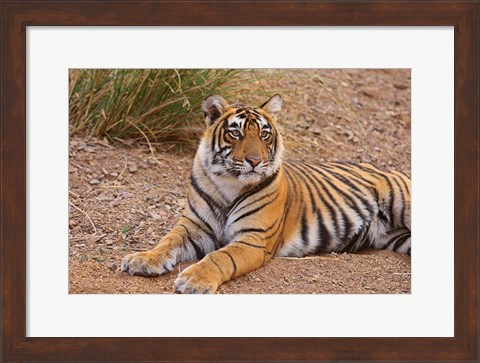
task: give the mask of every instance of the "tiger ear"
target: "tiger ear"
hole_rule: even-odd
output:
[[[208,95],[204,100],[202,104],[202,110],[203,110],[207,127],[210,127],[214,122],[220,118],[229,106],[227,102],[219,95]]]
[[[274,116],[280,112],[282,103],[282,99],[280,95],[279,94],[275,94],[267,101],[260,106],[260,108],[261,108],[270,114]]]

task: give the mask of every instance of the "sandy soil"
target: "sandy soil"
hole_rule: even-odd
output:
[[[118,271],[121,258],[130,252],[152,248],[165,233],[171,229],[186,203],[186,186],[194,153],[194,149],[181,151],[173,144],[156,144],[153,151],[145,144],[126,141],[112,143],[105,139],[101,140],[84,137],[74,137],[70,143],[69,292],[75,294],[100,293],[104,294],[159,293],[171,293],[177,272],[151,279],[127,275]],[[316,70],[301,79],[295,71],[264,71],[268,81],[262,81],[252,86],[283,94],[283,113],[280,120],[287,150],[285,158],[324,161],[359,161],[370,162],[381,167],[399,170],[410,176],[410,70]],[[366,251],[358,254],[332,254],[296,259],[277,258],[259,270],[222,285],[217,293],[229,294],[236,293],[410,293],[410,257],[386,251]],[[235,101],[260,103],[265,97],[245,99],[240,96]],[[198,130],[193,130],[192,139],[198,138]],[[189,264],[180,264],[179,271]]]

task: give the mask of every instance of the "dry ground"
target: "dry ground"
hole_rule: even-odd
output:
[[[194,151],[180,151],[173,144],[154,145],[154,152],[142,143],[124,142],[112,142],[84,137],[74,137],[70,143],[69,293],[172,293],[176,272],[150,279],[128,275],[117,271],[122,257],[131,252],[152,248],[164,234],[172,228],[186,201],[186,187]],[[410,70],[318,70],[306,73],[301,78],[296,70],[285,71],[264,71],[265,78],[252,86],[270,93],[280,92],[283,96],[283,112],[280,119],[287,149],[286,158],[322,161],[367,161],[384,168],[392,168],[410,175]],[[276,259],[261,269],[220,286],[219,293],[410,293],[410,257],[386,251],[366,251],[358,254],[331,254],[298,259]],[[236,101],[260,103],[265,97],[244,100],[240,94]],[[179,270],[188,265],[181,264]],[[199,137],[194,132],[192,138]]]

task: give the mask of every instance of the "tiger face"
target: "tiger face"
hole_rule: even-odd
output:
[[[258,183],[275,173],[280,166],[283,152],[283,146],[281,138],[276,126],[276,115],[281,107],[281,95],[275,95],[262,105],[257,107],[240,104],[229,105],[223,98],[217,95],[213,95],[206,98],[202,105],[207,125],[207,129],[200,145],[200,153],[203,163],[215,176],[238,180],[237,182],[248,184]]]

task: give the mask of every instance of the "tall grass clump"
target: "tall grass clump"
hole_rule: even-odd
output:
[[[188,141],[189,130],[203,126],[203,117],[200,104],[206,96],[216,92],[227,98],[237,98],[236,92],[251,76],[245,77],[241,70],[207,69],[165,69],[155,70],[133,69],[79,69],[70,71],[69,103],[70,135],[81,134],[97,137],[106,137],[112,139],[146,139],[150,142],[171,141]]]

